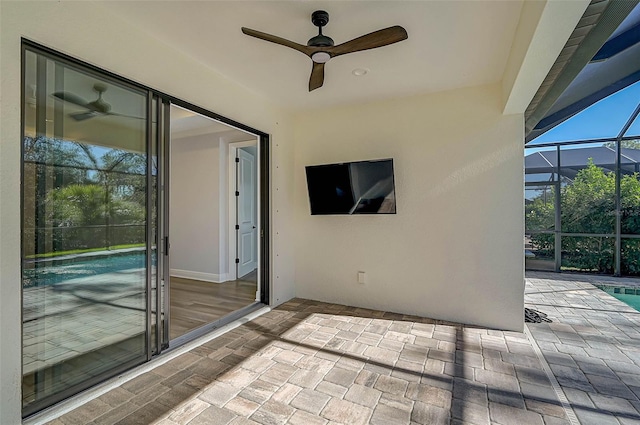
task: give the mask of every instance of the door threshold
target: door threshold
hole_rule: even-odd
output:
[[[170,343],[170,348],[143,364],[95,386],[28,417],[23,419],[22,424],[27,425],[40,425],[56,419],[61,416],[118,387],[129,381],[166,363],[171,360],[208,342],[270,311],[270,307],[260,303],[255,303],[228,315],[216,322],[202,327],[180,337]],[[182,344],[178,344],[182,339]]]
[[[199,338],[234,321],[246,316],[266,306],[262,303],[258,302],[254,302],[254,303],[232,312],[213,322],[204,325],[188,332],[169,341],[169,346],[163,350],[163,353],[169,352],[173,350],[181,347],[185,344],[191,341]]]

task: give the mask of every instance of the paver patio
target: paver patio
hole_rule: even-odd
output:
[[[547,314],[552,323],[528,324],[529,329],[582,425],[640,424],[640,342],[640,313],[623,302],[596,288],[594,284],[640,287],[640,280],[575,274],[527,273],[526,305]]]
[[[53,425],[90,424],[319,424],[571,424],[572,412],[568,416],[544,369],[550,366],[582,424],[640,423],[638,392],[640,388],[638,314],[576,275],[528,273],[526,305],[548,314],[553,323],[527,324],[537,342],[533,343],[527,333],[504,332],[417,317],[295,299],[116,388],[49,423]],[[545,361],[536,354],[539,346]]]

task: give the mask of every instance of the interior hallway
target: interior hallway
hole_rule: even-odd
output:
[[[199,327],[219,319],[226,315],[238,310],[255,302],[257,286],[257,269],[240,279],[221,283],[214,283],[175,277],[171,276],[170,299],[170,338],[173,339]]]

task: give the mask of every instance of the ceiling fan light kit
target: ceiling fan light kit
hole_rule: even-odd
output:
[[[381,47],[399,42],[408,38],[407,30],[400,26],[394,26],[367,34],[336,46],[331,38],[322,34],[322,29],[329,21],[329,14],[325,11],[319,10],[312,13],[311,19],[313,24],[318,27],[319,34],[311,38],[305,46],[277,36],[242,27],[242,32],[247,35],[297,50],[311,58],[313,65],[309,83],[309,92],[322,86],[324,81],[324,64],[334,57],[350,53]]]
[[[329,53],[320,51],[312,54],[311,59],[316,63],[324,63],[328,62],[331,57]]]

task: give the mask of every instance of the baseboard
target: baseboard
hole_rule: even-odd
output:
[[[175,269],[170,269],[170,275],[181,278],[197,280],[216,283],[220,283],[224,282],[228,280],[228,274],[218,274],[198,272],[185,270]]]

